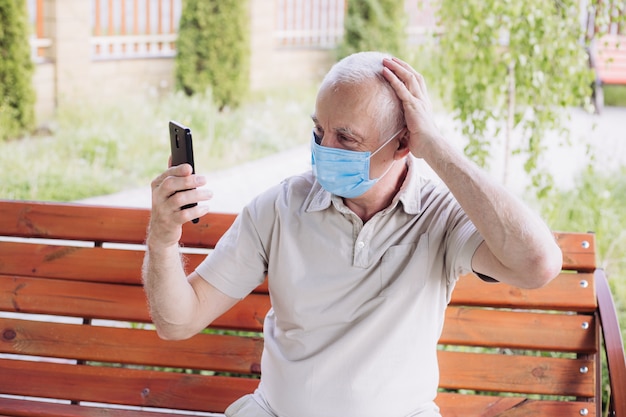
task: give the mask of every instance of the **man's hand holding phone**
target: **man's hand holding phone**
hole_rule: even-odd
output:
[[[170,146],[171,150],[171,158],[170,162],[172,166],[177,166],[183,164],[189,164],[192,169],[192,174],[195,174],[195,167],[193,151],[193,145],[191,129],[175,121],[170,121],[169,124]],[[188,209],[197,206],[197,201],[181,206],[181,210]],[[192,189],[183,189],[176,192],[184,192],[189,191]],[[192,223],[198,223],[199,218],[194,218]]]
[[[199,202],[211,200],[212,192],[202,187],[206,184],[206,177],[195,175],[193,163],[193,153],[186,147],[187,139],[181,140],[183,136],[178,135],[178,145],[184,144],[185,148],[176,147],[176,136],[172,134],[172,127],[170,123],[170,136],[172,147],[172,155],[169,162],[169,168],[153,180],[151,184],[152,192],[152,209],[148,239],[150,244],[157,244],[161,246],[177,245],[181,237],[183,224],[189,221],[196,221],[210,210],[206,205],[198,205]],[[183,125],[177,124],[178,128]],[[182,154],[183,160],[180,159]]]

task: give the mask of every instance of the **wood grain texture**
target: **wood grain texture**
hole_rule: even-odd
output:
[[[255,389],[260,368],[263,341],[260,335],[267,310],[271,309],[268,279],[248,296],[210,326],[223,334],[200,334],[188,340],[172,342],[159,339],[154,330],[143,328],[150,320],[141,278],[145,234],[150,215],[149,210],[34,202],[0,201],[0,238],[0,259],[0,312],[9,312],[0,316],[0,393],[81,402],[89,401],[138,407],[221,412],[236,398]],[[613,405],[618,417],[625,417],[626,372],[618,324],[606,278],[595,269],[595,237],[592,233],[554,233],[563,253],[564,272],[546,287],[535,290],[522,290],[503,284],[486,283],[473,275],[461,276],[453,293],[441,338],[439,356],[441,387],[445,390],[436,397],[445,417],[511,417],[580,415],[584,408],[589,416],[599,413],[600,336],[604,336],[608,353]],[[90,417],[101,416],[144,417],[155,415],[141,410],[116,410],[72,404],[49,404],[0,396],[0,416]],[[210,213],[196,224],[185,224],[181,244],[187,249],[211,249],[236,218],[234,214]],[[188,273],[204,259],[205,253],[184,254]]]

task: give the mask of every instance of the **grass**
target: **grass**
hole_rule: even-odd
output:
[[[209,95],[188,97],[182,94],[171,94],[161,98],[128,98],[122,104],[77,103],[74,107],[61,110],[52,126],[52,136],[31,137],[0,143],[0,198],[34,200],[69,201],[116,192],[128,188],[147,185],[152,179],[166,168],[169,154],[168,122],[171,118],[191,127],[194,135],[196,171],[203,173],[221,169],[309,142],[310,116],[313,109],[315,89],[311,87],[298,90],[281,91],[253,96],[243,107],[218,112]]]
[[[606,271],[618,313],[622,331],[622,338],[626,343],[626,209],[626,167],[622,167],[618,172],[599,172],[590,165],[578,176],[575,187],[568,190],[557,190],[550,196],[540,202],[541,211],[545,219],[553,230],[578,231],[582,232],[591,231],[596,234],[596,239],[598,258],[598,265]]]
[[[626,85],[604,85],[603,87],[604,101],[606,106],[626,106]]]

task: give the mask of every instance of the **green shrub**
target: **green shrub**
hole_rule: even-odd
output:
[[[183,7],[177,43],[176,72],[176,86],[189,95],[211,91],[214,101],[221,110],[226,106],[238,106],[247,93],[249,85],[250,48],[249,41],[250,35],[248,2],[240,0],[185,0]]]
[[[33,65],[30,55],[30,47],[28,39],[28,27],[26,3],[22,0],[0,0],[0,141],[19,136],[28,131],[33,129],[35,121],[34,111],[35,93],[32,85]]]
[[[589,166],[578,178],[574,188],[567,190],[556,191],[548,198],[541,201],[541,210],[544,217],[553,230],[575,231],[584,232],[590,231],[596,233],[596,240],[598,256],[598,265],[606,271],[617,308],[623,336],[626,341],[626,209],[626,166],[615,172],[600,172]]]
[[[604,85],[603,88],[604,97],[604,101],[606,106],[617,106],[626,107],[626,86],[622,85]]]
[[[403,0],[349,0],[347,14],[344,20],[344,37],[338,48],[338,59],[342,58],[356,52],[374,50],[385,52],[401,57],[405,56],[406,40],[406,27],[407,23]]]

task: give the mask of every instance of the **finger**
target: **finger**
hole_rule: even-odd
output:
[[[176,166],[171,166],[152,181],[151,186],[153,190],[160,186],[164,182],[166,178],[173,176],[179,177],[190,176],[193,170],[189,164],[183,164]]]
[[[168,198],[177,193],[197,188],[206,185],[206,179],[204,176],[196,175],[183,176],[185,177],[172,176],[165,178],[159,187],[159,193],[167,198]]]
[[[202,217],[207,214],[210,210],[209,206],[203,205],[198,205],[193,207],[181,210],[178,215],[180,223],[185,223]]]
[[[201,202],[209,201],[213,196],[212,192],[205,188],[198,188],[196,189],[189,189],[177,192],[169,197],[170,202],[169,200],[168,204],[178,208]]]
[[[201,204],[213,198],[213,194],[210,190],[203,188],[180,191],[167,197],[160,196],[153,194],[151,222],[157,225],[161,225],[160,229],[166,230],[172,227],[177,227],[190,220],[204,215],[208,210],[208,206]],[[195,209],[199,204],[203,206],[202,210]]]
[[[182,224],[194,219],[204,216],[209,210],[208,206],[202,203],[210,200],[213,196],[212,192],[206,189],[194,189],[179,192],[170,197],[166,205],[169,209],[164,210],[165,214],[171,216],[177,224]]]
[[[390,84],[396,93],[399,98],[402,102],[407,102],[415,99],[415,95],[411,92],[405,82],[402,81],[392,70],[387,67],[383,67],[383,75]]]
[[[406,86],[413,95],[417,97],[420,97],[426,93],[424,80],[422,75],[415,70],[407,63],[397,58],[394,58],[390,60],[388,59],[383,62],[383,65],[391,70]]]

